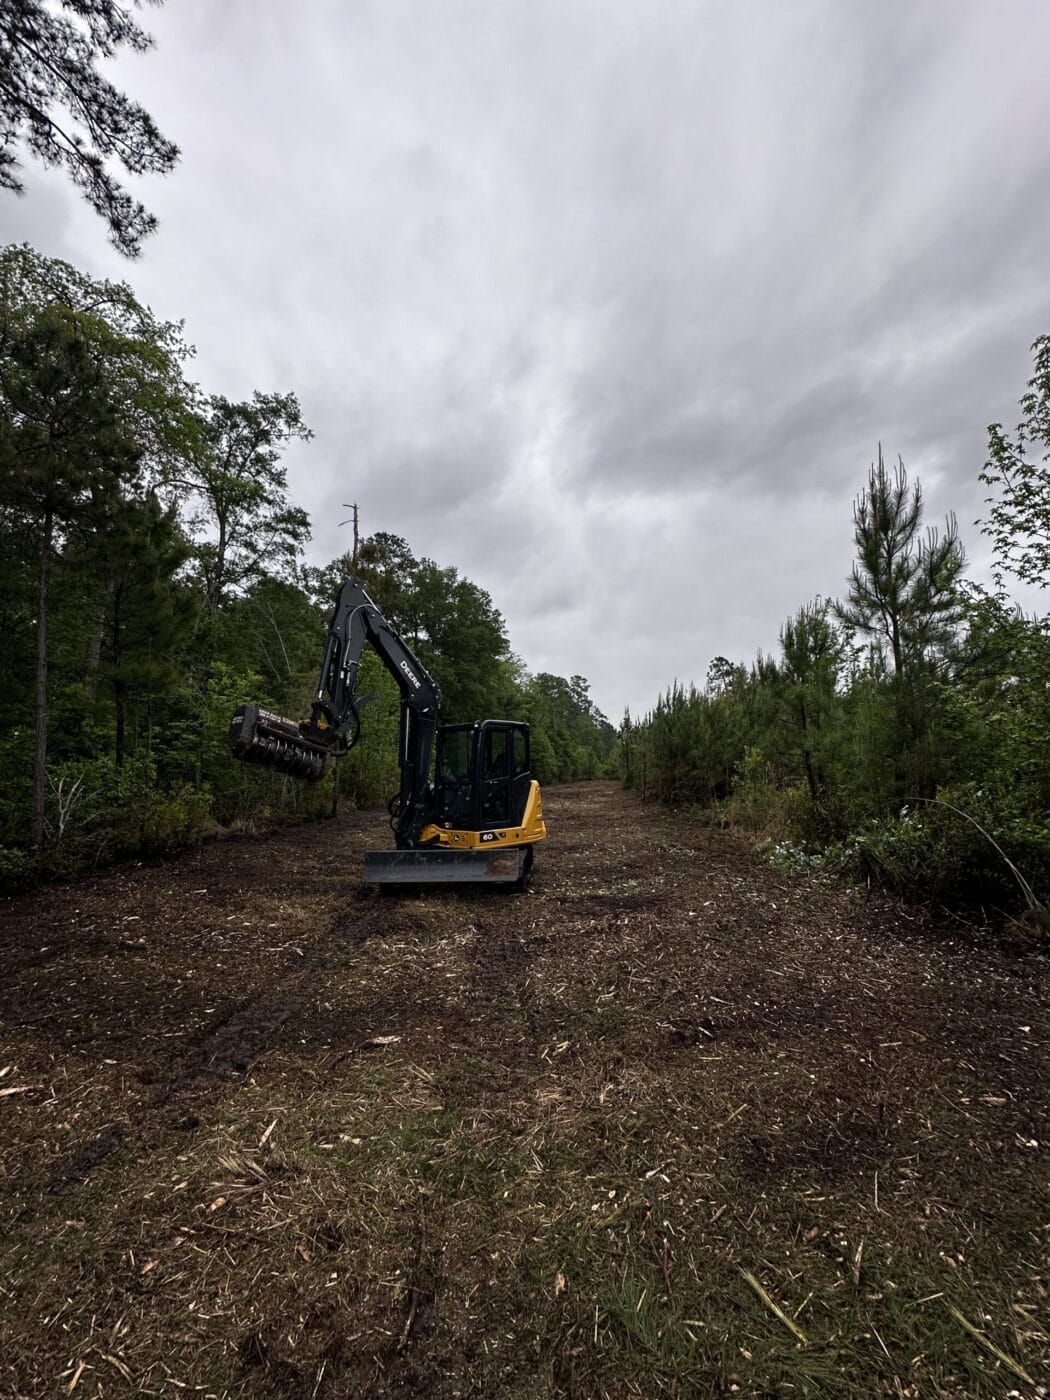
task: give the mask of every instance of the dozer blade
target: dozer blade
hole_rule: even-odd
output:
[[[527,868],[527,854],[524,847],[496,850],[459,851],[445,849],[401,850],[366,853],[363,879],[366,884],[389,885],[455,884],[514,885],[521,880]]]

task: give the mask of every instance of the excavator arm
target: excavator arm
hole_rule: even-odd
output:
[[[240,707],[231,720],[230,739],[232,752],[237,758],[311,781],[322,778],[330,758],[348,753],[360,736],[360,711],[368,700],[356,694],[359,667],[366,644],[371,646],[398,686],[401,697],[399,741],[400,787],[392,805],[392,824],[398,848],[407,850],[418,844],[420,832],[429,819],[429,769],[441,696],[436,682],[375,605],[359,580],[350,579],[341,587],[329,625],[326,647],[309,721],[298,722],[251,705]]]

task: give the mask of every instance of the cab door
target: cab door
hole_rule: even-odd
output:
[[[524,818],[525,809],[531,787],[532,779],[529,730],[526,724],[514,725],[511,731],[511,769],[512,773],[511,794],[511,822],[516,825],[520,825]]]
[[[476,804],[477,796],[474,778],[476,732],[473,726],[444,727],[439,731],[435,769],[435,789],[437,820],[444,826],[459,829],[471,829],[476,827]]]
[[[511,726],[485,722],[482,727],[478,754],[479,760],[480,828],[505,827],[512,822],[513,749]]]

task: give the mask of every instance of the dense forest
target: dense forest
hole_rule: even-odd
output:
[[[288,443],[311,436],[294,393],[258,391],[245,403],[206,393],[186,376],[191,354],[180,325],[159,321],[124,284],[97,281],[24,245],[0,251],[0,689],[0,879],[6,887],[134,854],[166,851],[208,835],[332,811],[337,780],[340,801],[379,807],[396,787],[397,688],[369,652],[361,687],[379,697],[366,713],[364,742],[316,787],[231,761],[226,732],[233,708],[249,700],[291,715],[305,714],[322,658],[325,622],[341,579],[356,573],[442,686],[444,721],[510,716],[531,721],[536,774],[548,783],[591,776],[616,768],[616,732],[593,703],[583,676],[531,675],[511,648],[504,620],[490,596],[456,569],[417,554],[395,533],[375,532],[323,568],[305,563],[311,524],[291,498],[282,457]]]
[[[1014,434],[992,424],[981,481],[989,491],[983,529],[995,546],[995,583],[988,589],[965,577],[965,554],[954,518],[943,529],[925,528],[922,486],[879,454],[852,509],[856,557],[845,598],[807,602],[782,624],[778,653],[743,664],[719,657],[710,663],[704,688],[672,686],[639,723],[626,716],[620,731],[625,780],[645,794],[746,831],[787,868],[823,864],[915,896],[973,908],[1022,910],[1045,924],[1050,882],[1050,616],[1027,615],[1010,600],[1008,577],[1043,588],[1050,584],[1050,336],[1034,344],[1034,372],[1021,401],[1021,420]]]

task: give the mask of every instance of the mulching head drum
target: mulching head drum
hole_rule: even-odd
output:
[[[323,746],[304,738],[300,725],[295,721],[252,705],[245,705],[236,711],[231,721],[229,734],[231,751],[236,758],[308,781],[318,781],[326,770],[328,754]]]
[[[524,847],[497,850],[456,851],[443,848],[418,849],[371,852],[366,854],[363,879],[365,884],[388,885],[459,884],[481,884],[489,886],[517,885],[529,871],[529,851]]]

